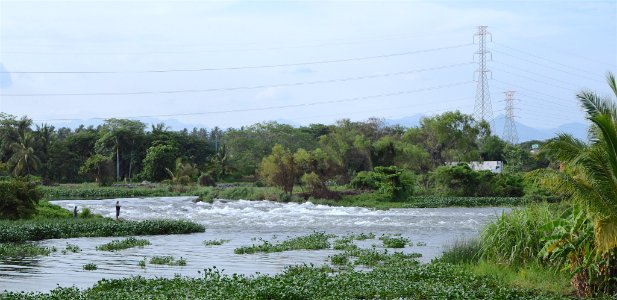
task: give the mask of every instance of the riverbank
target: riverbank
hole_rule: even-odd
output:
[[[350,190],[344,190],[344,187],[335,187],[342,195],[340,199],[319,199],[303,196],[304,191],[298,188],[291,196],[274,187],[257,187],[250,185],[225,184],[218,187],[209,187],[189,186],[181,191],[175,191],[164,185],[153,184],[145,186],[135,185],[108,187],[100,187],[90,184],[77,184],[48,187],[42,187],[44,197],[51,200],[64,199],[101,199],[124,198],[159,197],[188,196],[195,196],[201,201],[211,202],[215,199],[242,200],[268,200],[280,202],[291,202],[302,203],[308,201],[312,203],[331,206],[362,207],[382,209],[397,208],[427,208],[450,207],[510,207],[526,205],[532,201],[524,197],[452,197],[430,196],[413,196],[403,201],[393,201],[385,199],[374,193]]]

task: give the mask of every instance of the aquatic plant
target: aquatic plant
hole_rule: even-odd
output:
[[[273,252],[279,252],[295,250],[317,250],[328,249],[330,246],[328,239],[336,236],[327,234],[320,232],[316,232],[306,236],[301,236],[293,238],[277,243],[272,243],[268,241],[262,240],[262,243],[257,245],[245,246],[234,249],[234,254],[250,254],[260,252],[270,253]]]
[[[74,253],[81,252],[81,248],[78,246],[73,244],[67,243],[66,244],[65,249],[64,249],[60,252],[64,255],[71,253]]]
[[[149,240],[143,239],[137,239],[133,237],[130,237],[123,240],[114,240],[110,242],[100,246],[95,247],[97,250],[106,251],[114,251],[126,249],[136,247],[143,247],[150,244]]]
[[[155,256],[150,258],[149,263],[152,264],[162,265],[177,266],[186,266],[186,260],[181,257],[181,258],[177,260],[172,256]]]
[[[58,238],[95,237],[120,236],[182,234],[198,232],[204,232],[205,228],[203,225],[189,221],[177,220],[160,220],[126,221],[118,222],[108,219],[50,219],[46,220],[31,220],[9,221],[0,221],[0,242],[19,242]]]
[[[89,264],[85,264],[82,268],[87,271],[97,270],[98,268],[96,264],[92,263],[87,263]]]
[[[52,252],[57,251],[55,247],[44,247],[40,246],[30,243],[2,243],[0,246],[0,258],[18,258],[25,257],[44,256],[48,255]]]
[[[393,237],[384,235],[379,238],[383,243],[384,247],[389,248],[403,248],[408,244],[410,243],[410,240],[406,238],[400,237]]]
[[[222,239],[218,239],[220,240],[207,240],[203,241],[204,246],[215,246],[222,245],[230,241],[231,240]]]

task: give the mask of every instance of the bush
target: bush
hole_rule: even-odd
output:
[[[396,201],[402,201],[410,197],[413,193],[415,183],[412,174],[408,171],[395,166],[385,167],[375,167],[373,171],[367,172],[359,172],[350,183],[352,187],[360,189],[367,189],[376,190],[385,200]]]
[[[34,215],[36,211],[36,206],[42,195],[36,185],[31,182],[19,179],[12,179],[7,181],[0,181],[0,218],[5,219],[13,219],[28,218]]]
[[[201,186],[212,186],[212,187],[216,186],[216,184],[215,180],[212,175],[208,173],[208,174],[203,173],[199,176],[198,180],[198,184]]]

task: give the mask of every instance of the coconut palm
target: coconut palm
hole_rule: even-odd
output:
[[[32,146],[34,142],[33,134],[22,131],[20,131],[18,141],[11,143],[10,148],[13,154],[8,161],[9,166],[11,166],[13,174],[16,176],[25,175],[23,174],[29,175],[41,165],[41,162]]]

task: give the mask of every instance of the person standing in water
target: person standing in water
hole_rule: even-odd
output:
[[[119,218],[120,210],[120,208],[121,207],[118,200],[116,203],[115,210],[116,208],[116,220],[120,219]]]
[[[77,206],[75,206],[73,212],[73,217],[76,218],[77,218],[78,214]]]

